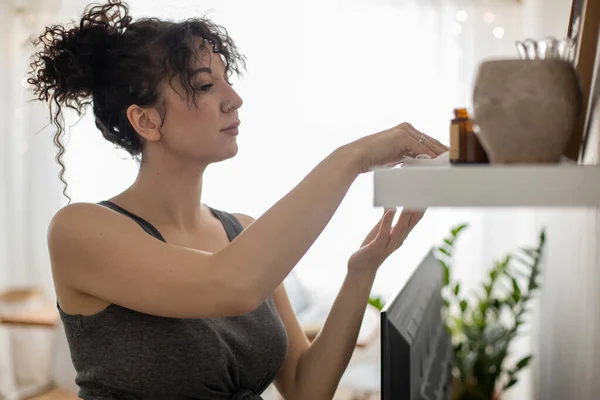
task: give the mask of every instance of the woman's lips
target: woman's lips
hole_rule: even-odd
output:
[[[228,128],[221,131],[229,135],[233,136],[237,136],[239,133],[239,131],[237,127],[233,127],[235,128]]]

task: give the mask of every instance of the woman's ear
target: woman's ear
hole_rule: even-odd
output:
[[[162,121],[160,114],[155,108],[143,108],[134,104],[129,106],[126,113],[129,121],[138,134],[145,139],[149,141],[158,141],[161,137],[160,128]]]

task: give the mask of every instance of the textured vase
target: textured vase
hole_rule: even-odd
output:
[[[477,76],[473,96],[474,119],[480,129],[479,136],[482,145],[486,151],[491,163],[499,164],[518,163],[547,163],[558,162],[564,152],[573,131],[574,123],[581,107],[581,94],[576,73],[571,64],[560,60],[500,60],[484,62],[480,65]]]

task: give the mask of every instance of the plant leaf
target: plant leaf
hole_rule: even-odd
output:
[[[511,278],[513,290],[512,296],[516,304],[517,303],[518,303],[521,298],[521,291],[519,286],[515,278]]]
[[[535,280],[531,280],[529,284],[528,289],[530,291],[532,291],[538,288],[539,288],[539,286]]]
[[[504,258],[499,264],[502,270],[506,269],[510,262],[512,257],[511,254],[506,254]]]
[[[546,238],[546,231],[545,227],[541,229],[540,236],[540,242],[539,246],[541,249],[544,245]]]
[[[515,372],[519,371],[527,366],[532,358],[532,355],[530,355],[523,358],[518,362],[517,362],[516,366],[514,370]]]
[[[529,279],[529,274],[525,272],[513,265],[507,269],[507,273],[512,277],[518,277],[526,279]]]
[[[524,258],[517,254],[512,254],[512,259],[523,265],[527,267],[531,267],[531,261]]]
[[[369,297],[368,302],[368,303],[376,308],[380,311],[382,310],[384,305],[379,297]]]
[[[518,381],[518,379],[517,378],[513,378],[509,380],[509,382],[504,385],[503,389],[505,390],[515,385]]]
[[[438,247],[438,251],[439,251],[444,254],[450,257],[451,257],[451,254],[446,248],[442,247]]]
[[[484,284],[484,286],[483,286],[486,297],[489,297],[491,293],[492,287],[492,285],[490,284]]]
[[[444,277],[443,275],[444,282],[444,286],[445,286],[449,285],[450,281],[450,270],[448,266],[444,264],[443,265],[443,271]]]
[[[467,227],[468,227],[468,224],[464,223],[457,226],[451,230],[452,236],[456,237],[461,231]]]
[[[488,299],[484,299],[480,301],[478,305],[479,307],[479,311],[482,315],[485,320],[485,315],[490,305],[490,301]]]
[[[530,257],[534,259],[536,259],[538,256],[538,249],[530,247],[521,247],[521,251]]]
[[[460,291],[460,284],[458,281],[455,285],[454,290],[454,295],[457,296],[458,296],[458,295]]]
[[[462,312],[464,313],[468,306],[468,302],[464,299],[460,301],[460,307]]]

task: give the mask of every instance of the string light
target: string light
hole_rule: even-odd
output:
[[[493,31],[493,35],[498,39],[501,39],[504,35],[505,33],[504,28],[500,27],[495,27]]]
[[[464,22],[467,21],[468,17],[468,13],[464,10],[461,10],[456,13],[456,20],[460,22]]]
[[[495,17],[494,13],[490,12],[486,12],[483,17],[485,22],[488,23],[492,23],[495,21]]]
[[[462,25],[459,23],[454,23],[453,26],[452,30],[454,34],[458,36],[462,31]]]

